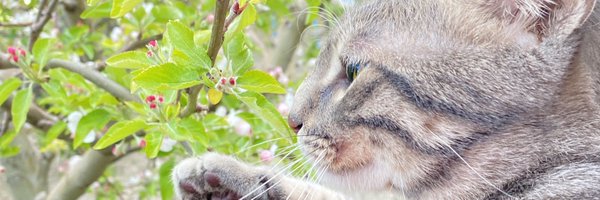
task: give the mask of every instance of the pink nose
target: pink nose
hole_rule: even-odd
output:
[[[290,127],[293,131],[297,134],[302,127],[302,123],[295,117],[291,114],[290,114],[288,118],[288,123]]]

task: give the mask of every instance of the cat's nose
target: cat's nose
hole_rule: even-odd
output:
[[[288,117],[288,123],[289,125],[297,135],[298,131],[299,132],[302,127],[302,122],[297,115],[290,113]]]

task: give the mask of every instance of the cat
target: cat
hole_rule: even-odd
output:
[[[252,166],[225,155],[211,153],[181,161],[171,174],[180,199],[347,199],[349,191],[393,191],[400,197],[408,199],[600,199],[600,48],[600,32],[596,24],[600,15],[594,11],[595,0],[376,0],[366,2],[347,11],[334,25],[320,52],[316,66],[298,89],[288,118],[290,126],[297,132],[299,144],[307,159],[313,161],[318,170],[325,170],[319,185],[275,174],[266,167]]]

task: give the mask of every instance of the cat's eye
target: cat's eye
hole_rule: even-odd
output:
[[[347,79],[351,82],[357,77],[361,69],[364,68],[364,64],[356,62],[354,63],[348,63],[344,64],[345,66]]]

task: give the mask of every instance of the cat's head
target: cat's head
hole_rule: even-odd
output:
[[[326,182],[337,182],[343,185],[372,189],[391,187],[405,189],[415,187],[434,170],[443,166],[447,159],[461,153],[486,135],[546,106],[556,94],[577,47],[578,29],[590,13],[596,0],[462,0],[450,1],[428,0],[378,0],[366,3],[348,12],[335,23],[329,37],[324,43],[316,66],[299,88],[289,117],[290,125],[298,130],[298,140],[303,150],[318,167],[327,169]]]

